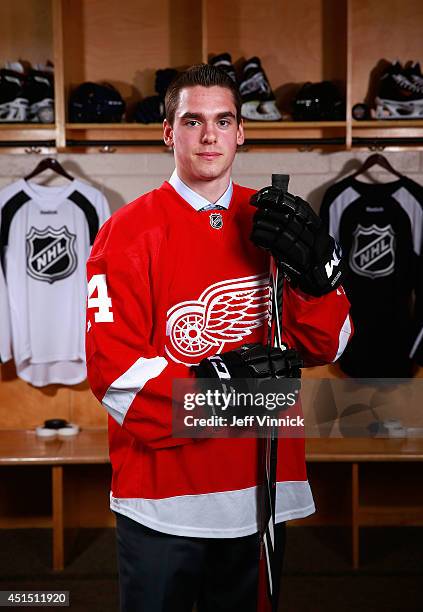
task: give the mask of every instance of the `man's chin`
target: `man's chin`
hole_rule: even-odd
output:
[[[198,169],[198,175],[200,179],[205,180],[210,180],[218,178],[224,174],[225,170],[223,167],[218,167],[214,165],[210,165],[209,167],[202,167]]]
[[[202,174],[199,176],[200,180],[213,180],[219,178],[221,175],[222,174],[217,172],[215,173],[212,172],[208,173]]]

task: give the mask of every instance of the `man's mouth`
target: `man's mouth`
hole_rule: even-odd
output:
[[[213,152],[202,152],[197,154],[200,157],[206,159],[214,159],[222,155],[221,153]]]

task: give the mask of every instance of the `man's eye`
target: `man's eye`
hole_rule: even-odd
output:
[[[185,125],[192,126],[199,125],[199,122],[196,120],[190,120],[188,121],[187,121]]]
[[[225,127],[229,125],[230,125],[230,121],[227,119],[223,119],[219,121],[219,125]]]

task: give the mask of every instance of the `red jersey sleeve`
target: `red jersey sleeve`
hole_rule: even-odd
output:
[[[287,281],[284,286],[283,321],[283,336],[288,345],[297,349],[304,360],[304,365],[308,367],[325,364],[336,361],[341,355],[353,333],[353,325],[349,314],[350,304],[342,286],[319,298],[309,296],[297,289],[293,289]]]
[[[153,283],[150,277],[151,259],[155,255],[149,245],[138,242],[134,250],[125,250],[122,239],[115,240],[107,222],[98,235],[87,263],[88,295],[86,327],[86,353],[88,378],[92,391],[116,422],[139,441],[151,448],[161,448],[185,444],[193,440],[172,437],[172,379],[194,377],[187,366],[169,361],[156,347],[159,342],[153,342],[154,329],[153,312],[154,302]]]

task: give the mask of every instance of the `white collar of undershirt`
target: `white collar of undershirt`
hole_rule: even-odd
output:
[[[175,169],[168,181],[179,195],[193,207],[197,211],[208,205],[213,204],[217,206],[221,206],[226,209],[228,209],[232,197],[233,187],[232,179],[230,179],[229,186],[223,195],[214,203],[212,203],[205,198],[194,191],[183,182],[179,177]]]

